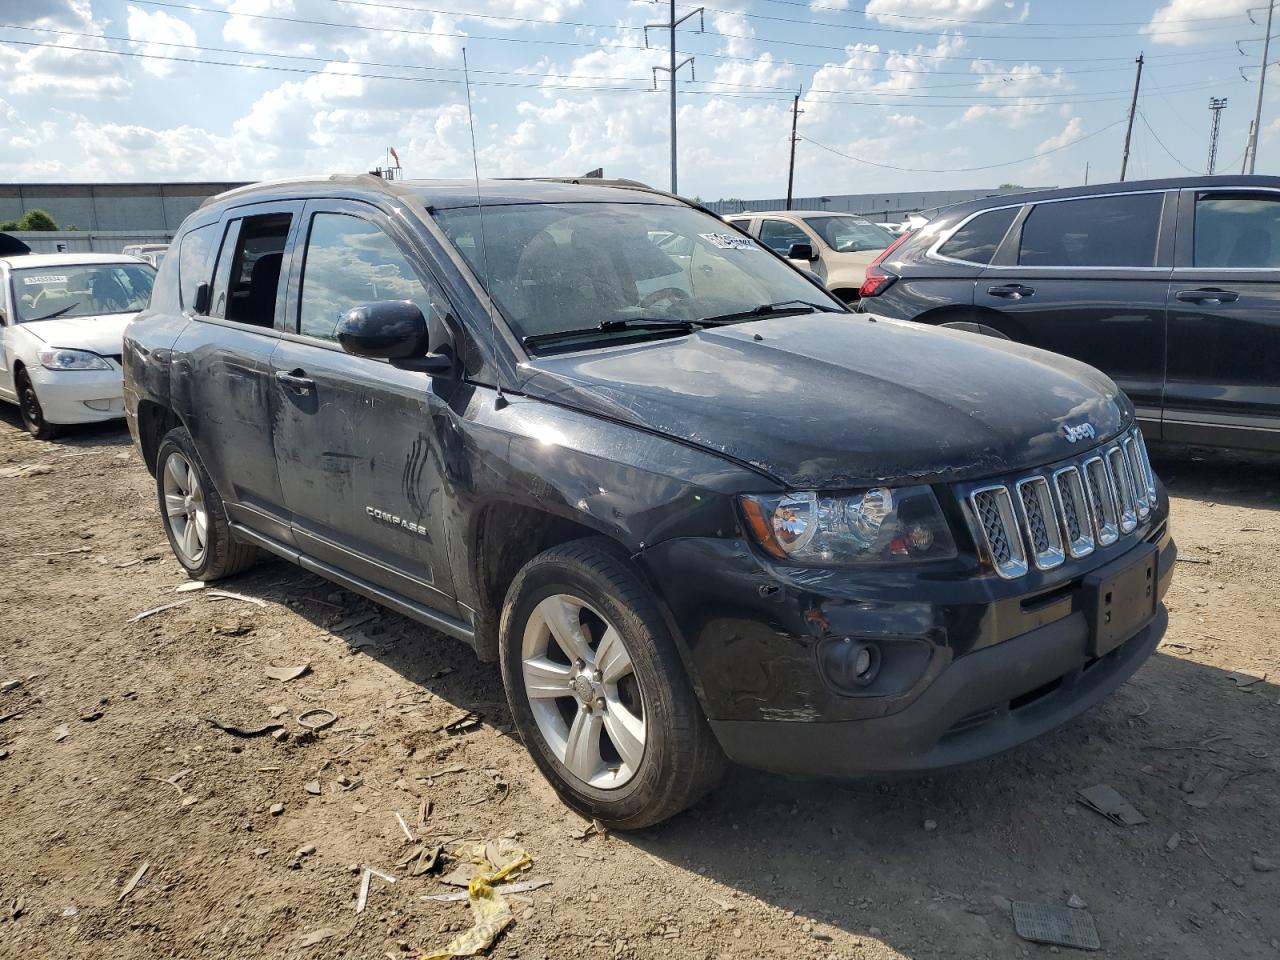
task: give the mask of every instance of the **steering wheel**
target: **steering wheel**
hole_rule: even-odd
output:
[[[685,291],[679,288],[671,287],[666,287],[652,292],[641,299],[640,306],[647,308],[665,300],[685,300],[689,299],[689,294]]]

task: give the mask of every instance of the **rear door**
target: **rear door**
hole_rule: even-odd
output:
[[[1139,192],[1037,202],[1024,212],[990,267],[979,276],[974,295],[974,305],[1001,314],[1000,329],[1013,339],[1081,360],[1109,374],[1133,401],[1144,429],[1153,440],[1159,437],[1166,343],[1165,296],[1172,260],[1176,194],[1157,191]]]
[[[179,282],[183,311],[195,321],[185,328],[176,345],[173,386],[175,400],[209,474],[226,502],[230,519],[282,543],[292,544],[292,535],[274,458],[271,355],[275,351],[284,321],[284,282],[289,244],[301,215],[301,201],[249,205],[231,210],[218,222],[185,233],[176,255],[179,259]],[[197,284],[213,281],[208,315],[195,315],[193,308]]]
[[[1165,402],[1164,436],[1173,441],[1280,451],[1280,191],[1258,189],[1186,189],[1181,192],[1179,230],[1173,277],[1168,289],[1169,331],[1168,374]]]
[[[448,338],[449,306],[433,277],[419,266],[409,237],[374,207],[357,201],[319,200],[307,202],[288,294],[290,332],[272,356],[276,461],[298,548],[317,560],[446,613],[457,614],[447,548],[448,496],[441,439],[454,421],[442,392],[451,393],[459,381],[395,368],[388,361],[347,355],[335,340],[337,321],[350,308],[376,300],[411,300],[421,308],[432,331],[432,349]]]

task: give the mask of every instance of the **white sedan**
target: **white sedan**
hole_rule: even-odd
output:
[[[102,254],[30,254],[0,258],[0,399],[19,404],[24,427],[36,438],[52,439],[62,425],[102,421],[124,417],[121,358],[123,328],[149,301],[156,270],[132,257]]]

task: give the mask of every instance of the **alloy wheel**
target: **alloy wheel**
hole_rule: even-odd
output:
[[[552,753],[576,779],[598,789],[615,789],[624,786],[636,775],[645,752],[646,728],[643,692],[621,633],[583,599],[561,593],[543,599],[533,610],[526,625],[521,650],[522,678],[535,721]]]
[[[164,509],[172,534],[175,547],[184,563],[191,568],[198,567],[204,559],[208,535],[208,516],[203,492],[196,469],[182,453],[174,451],[166,459],[163,470]]]

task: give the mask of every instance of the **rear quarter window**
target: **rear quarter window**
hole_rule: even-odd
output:
[[[218,224],[209,224],[188,231],[182,236],[177,260],[181,307],[190,309],[194,304],[196,287],[202,282],[211,282],[212,256],[218,237]],[[173,257],[165,257],[166,261],[173,261]]]
[[[937,251],[939,255],[972,263],[986,265],[990,263],[1021,207],[1011,207],[978,214],[959,229]]]

